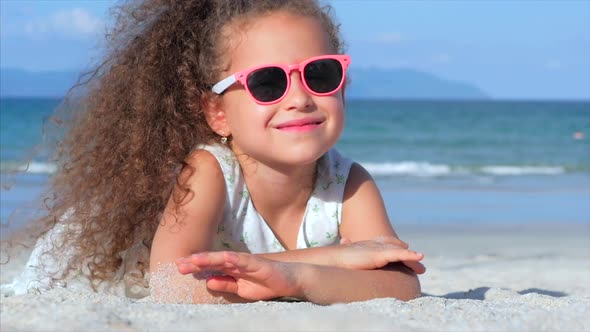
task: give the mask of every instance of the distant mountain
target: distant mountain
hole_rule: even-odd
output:
[[[352,69],[349,75],[351,82],[347,92],[348,98],[413,99],[486,99],[490,97],[475,85],[462,82],[449,81],[427,73],[409,69]],[[0,97],[61,97],[77,80],[79,73],[74,71],[30,72],[17,69],[0,69]]]
[[[350,77],[351,83],[347,94],[349,98],[373,98],[396,99],[487,99],[491,97],[475,85],[463,82],[452,81],[443,79],[431,74],[410,69],[354,69],[350,71]]]

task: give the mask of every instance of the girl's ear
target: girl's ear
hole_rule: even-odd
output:
[[[227,137],[231,135],[226,119],[225,112],[221,106],[218,98],[212,98],[209,96],[203,95],[201,98],[201,103],[207,123],[214,132],[221,136]]]

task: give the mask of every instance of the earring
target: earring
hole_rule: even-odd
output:
[[[220,140],[221,144],[226,145],[227,145],[228,138],[226,137],[228,136],[222,136]],[[224,135],[224,133],[221,134]]]

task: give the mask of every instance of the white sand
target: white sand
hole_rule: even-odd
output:
[[[328,306],[319,306],[308,303],[262,302],[250,304],[220,305],[185,305],[157,304],[142,300],[132,300],[109,295],[58,289],[39,295],[1,296],[0,322],[2,331],[271,331],[372,331],[395,330],[428,331],[590,331],[590,224],[573,228],[542,227],[532,230],[514,228],[498,229],[480,229],[468,231],[450,228],[432,229],[398,229],[398,233],[416,249],[426,254],[427,273],[421,277],[423,297],[408,302],[386,299]],[[2,283],[8,282],[18,271],[22,258],[2,267]]]

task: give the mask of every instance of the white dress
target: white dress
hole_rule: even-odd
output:
[[[285,251],[285,249],[263,218],[254,207],[239,164],[233,152],[225,145],[206,145],[198,148],[208,151],[215,156],[221,167],[225,180],[227,192],[227,198],[222,219],[217,231],[217,238],[214,244],[214,251],[227,250],[254,253],[264,253]],[[343,157],[336,149],[331,149],[318,160],[317,167],[317,176],[313,191],[308,201],[298,234],[297,241],[297,249],[338,244],[340,239],[339,228],[341,221],[342,204],[345,186],[352,163],[350,159]]]
[[[263,218],[256,210],[251,200],[238,162],[233,152],[226,145],[204,145],[197,148],[206,150],[213,154],[219,162],[225,179],[227,198],[222,219],[218,228],[213,251],[228,250],[253,253],[264,253],[286,251]],[[342,204],[345,187],[352,161],[342,156],[336,149],[332,149],[318,160],[316,183],[307,204],[303,219],[298,234],[297,249],[338,244],[340,239],[339,228],[341,221]],[[54,243],[58,241],[67,226],[63,223],[58,223],[51,230],[38,240],[21,274],[14,279],[12,283],[1,285],[1,292],[4,296],[46,291],[54,287],[64,287],[82,290],[91,290],[89,282],[85,277],[68,278],[57,283],[53,282],[52,273],[62,271],[73,254],[69,247],[58,257],[42,254]],[[141,298],[149,295],[149,273],[145,274],[137,266],[149,266],[149,248],[142,243],[138,243],[120,254],[123,262],[113,281],[101,283],[98,290],[133,298]]]

